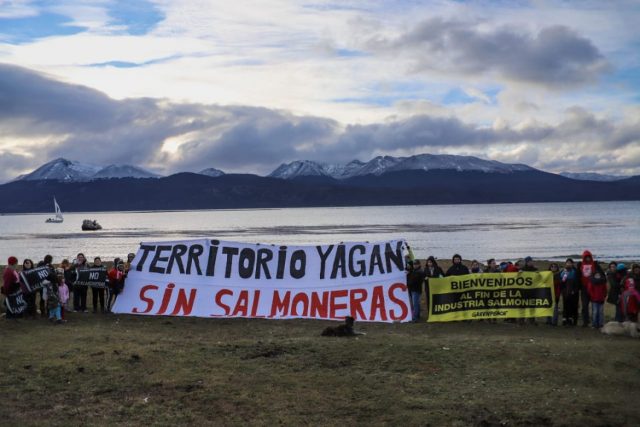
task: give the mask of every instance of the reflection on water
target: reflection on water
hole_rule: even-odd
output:
[[[458,251],[466,258],[486,259],[491,257],[510,259],[529,255],[539,258],[560,258],[579,253],[587,247],[603,259],[640,259],[640,227],[639,202],[593,203],[375,207],[236,210],[65,214],[64,224],[44,224],[45,215],[17,215],[0,217],[0,255],[2,262],[10,255],[40,259],[46,253],[50,253],[57,259],[73,257],[79,251],[90,256],[116,257],[135,250],[140,241],[174,240],[207,237],[240,241],[294,245],[301,244],[332,243],[353,240],[377,241],[405,237],[419,256],[433,255],[448,258]],[[85,218],[96,218],[105,228],[97,232],[81,232],[80,225]]]

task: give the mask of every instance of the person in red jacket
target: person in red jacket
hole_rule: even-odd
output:
[[[124,282],[126,278],[127,274],[124,261],[119,258],[114,259],[114,267],[108,271],[107,276],[108,274],[107,301],[107,313],[112,313],[111,309],[117,298],[117,297],[124,287]]]
[[[18,260],[15,256],[8,257],[8,264],[4,271],[3,276],[3,281],[2,292],[5,296],[5,306],[7,307],[6,314],[6,318],[8,319],[20,317],[20,315],[16,315],[12,313],[6,300],[9,295],[11,295],[20,290],[20,285],[18,272],[16,271],[17,267]]]
[[[633,264],[629,273],[622,281],[622,289],[623,289],[620,300],[620,304],[624,319],[629,321],[638,322],[638,308],[640,301],[640,293],[638,289],[640,286],[640,264]]]
[[[607,294],[607,280],[605,275],[596,271],[591,277],[588,289],[589,296],[592,308],[592,328],[600,328],[604,326],[604,304]]]
[[[603,277],[606,277],[604,272],[597,262],[595,262],[591,252],[587,250],[585,250],[582,255],[582,261],[577,264],[577,271],[580,278],[581,290],[580,289],[581,309],[583,327],[589,326],[589,319],[590,315],[589,310],[589,305],[590,301],[589,290],[591,283],[592,276],[598,273]]]

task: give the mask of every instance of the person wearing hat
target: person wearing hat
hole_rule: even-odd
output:
[[[8,309],[6,297],[20,290],[19,276],[16,270],[17,269],[18,259],[14,256],[9,256],[7,264],[8,264],[4,271],[3,276],[3,281],[2,292],[5,296],[6,318],[8,319],[17,318],[21,316],[14,314]]]
[[[618,322],[624,321],[622,311],[620,305],[620,296],[622,292],[622,281],[627,272],[626,265],[623,263],[610,262],[606,273],[608,288],[607,299],[607,303],[615,305],[615,315],[614,320]]]

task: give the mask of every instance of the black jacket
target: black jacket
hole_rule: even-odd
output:
[[[407,272],[407,285],[409,292],[416,293],[422,293],[423,283],[425,279],[425,273],[423,269],[417,270],[413,269]]]
[[[454,264],[447,270],[446,275],[447,276],[454,276],[465,275],[470,274],[468,267],[467,267],[461,263],[459,264]]]

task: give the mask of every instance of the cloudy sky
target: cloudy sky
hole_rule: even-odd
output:
[[[521,162],[549,171],[594,172],[629,175],[640,173],[640,1],[546,1],[451,1],[265,0],[261,1],[169,0],[128,1],[122,0],[49,1],[0,0],[0,181],[4,181],[59,156],[94,164],[130,163],[162,173],[217,167],[226,171],[268,173],[283,162],[302,159],[332,162],[365,161],[377,155],[409,155],[423,153],[467,154],[507,162]]]

